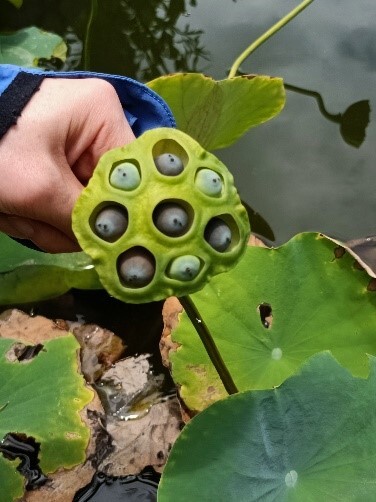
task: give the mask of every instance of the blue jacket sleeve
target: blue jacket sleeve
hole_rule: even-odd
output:
[[[0,124],[4,123],[6,110],[9,99],[15,99],[15,95],[10,90],[17,87],[21,76],[23,82],[28,81],[26,92],[18,98],[22,108],[38,87],[42,78],[101,78],[112,84],[116,91],[124,110],[125,115],[133,130],[134,134],[138,136],[148,129],[159,127],[176,127],[175,121],[172,112],[161,97],[145,85],[128,77],[102,73],[81,71],[69,72],[59,72],[45,71],[35,68],[26,68],[10,65],[0,65]]]

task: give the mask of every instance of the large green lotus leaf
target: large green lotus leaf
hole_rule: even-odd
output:
[[[27,362],[12,362],[7,359],[6,353],[16,341],[7,339],[0,339],[0,372],[1,376],[0,387],[0,439],[8,433],[17,433],[32,437],[40,444],[39,460],[42,471],[47,474],[61,468],[70,468],[85,461],[85,452],[89,438],[89,430],[82,422],[78,412],[93,398],[93,393],[85,387],[83,377],[78,373],[77,354],[80,346],[72,334],[47,341],[39,354]],[[14,463],[8,464],[3,459],[0,463],[0,483],[2,497],[15,496],[12,491],[5,495],[3,480],[9,476],[11,466],[13,474],[6,483],[10,490],[18,490],[20,485],[16,480],[16,475],[22,480],[21,476],[14,469]]]
[[[98,289],[102,288],[92,262],[90,258],[83,252],[73,253],[51,254],[30,249],[15,241],[3,233],[0,233],[0,304],[4,305],[11,304],[38,301],[61,295],[72,288],[87,289]]]
[[[177,74],[160,77],[148,83],[150,87],[163,97],[172,110],[177,123],[177,127],[194,138],[207,150],[212,150],[226,147],[233,143],[250,128],[260,124],[272,118],[282,110],[285,102],[285,92],[282,79],[263,76],[245,76],[219,81],[214,80],[201,74]]]
[[[370,359],[371,372],[368,379],[355,378],[335,361],[329,353],[315,355],[305,364],[299,374],[288,379],[278,389],[263,391],[249,391],[235,395],[214,404],[193,419],[183,430],[172,450],[159,487],[158,502],[193,500],[226,502],[237,501],[287,502],[358,501],[375,501],[376,414],[376,363],[374,358]]]
[[[370,279],[366,273],[353,266],[353,258],[347,254],[343,256],[336,251],[337,245],[315,233],[305,233],[297,236],[279,248],[271,249],[256,247],[249,247],[244,258],[232,271],[214,278],[208,286],[192,296],[193,300],[212,334],[239,390],[256,389],[268,389],[279,385],[296,371],[306,358],[323,350],[331,350],[336,358],[356,376],[366,376],[368,371],[366,354],[376,354],[376,292],[366,290]],[[223,388],[189,319],[184,313],[177,328],[173,333],[173,339],[182,346],[171,356],[174,381],[181,385],[182,396],[191,409],[200,410],[224,394]],[[260,314],[268,314],[269,305],[273,318],[270,325]]]
[[[26,67],[34,67],[38,66],[39,59],[50,59],[53,57],[65,61],[67,49],[66,45],[61,37],[53,33],[44,31],[32,26],[33,27],[24,28],[12,33],[2,33],[0,36],[0,64],[14,64]]]
[[[17,468],[19,461],[14,461],[6,460],[0,453],[0,484],[2,495],[1,502],[13,502],[16,498],[20,498],[24,492],[23,481],[23,477],[18,473]]]

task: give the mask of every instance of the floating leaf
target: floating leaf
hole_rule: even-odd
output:
[[[44,31],[32,26],[32,27],[25,28],[12,33],[4,33],[0,35],[0,44],[1,48],[0,59],[0,64],[13,64],[25,67],[38,67],[39,59],[48,60],[52,58],[58,58],[65,62],[67,48],[62,38],[56,34]]]
[[[214,80],[201,74],[192,73],[190,74],[177,74],[161,77],[149,82],[149,86],[164,98],[172,110],[177,123],[177,127],[194,138],[207,150],[212,150],[227,147],[238,139],[250,128],[260,124],[272,118],[282,110],[285,102],[285,94],[282,79],[263,76],[245,76],[219,81]]]
[[[376,391],[376,361],[371,357],[371,373],[368,380],[354,378],[328,354],[319,354],[308,361],[299,374],[290,378],[278,389],[265,391],[249,391],[235,395],[214,404],[193,419],[183,430],[173,448],[163,474],[158,493],[158,502],[180,501],[193,500],[286,502],[301,501],[339,500],[354,501],[375,500],[376,403],[374,398]]]
[[[240,390],[273,388],[293,374],[308,357],[323,350],[331,350],[334,356],[356,376],[366,376],[368,371],[366,353],[376,354],[376,293],[366,289],[370,279],[365,272],[354,267],[352,257],[347,254],[341,257],[335,257],[336,244],[316,234],[307,233],[298,235],[286,244],[276,249],[249,247],[244,258],[232,271],[217,277],[201,291],[191,296],[212,334],[235,382]],[[181,386],[182,397],[191,409],[200,410],[225,393],[192,325],[184,313],[178,327],[173,333],[173,340],[182,346],[171,357],[174,380]]]
[[[17,461],[12,461],[6,460],[0,453],[0,483],[2,494],[2,498],[3,502],[13,502],[17,497],[21,497],[24,493],[23,484],[23,480],[22,476],[18,473],[16,469],[19,462]]]
[[[59,468],[70,468],[85,461],[85,451],[89,437],[89,431],[83,424],[78,413],[92,398],[92,392],[85,387],[82,376],[78,373],[77,358],[78,343],[72,335],[68,335],[44,342],[43,350],[36,356],[27,362],[11,361],[6,355],[16,341],[0,338],[0,372],[1,376],[0,389],[0,402],[3,407],[0,413],[0,438],[4,438],[8,433],[25,435],[33,438],[40,446],[40,467],[45,474],[53,472]],[[1,457],[0,464],[0,480],[2,499],[9,500],[19,495],[19,490],[22,485],[22,477],[14,469],[14,464]],[[10,477],[10,468],[14,471]]]
[[[4,234],[0,233],[0,305],[29,302],[42,300],[61,295],[72,288],[87,289],[98,289],[102,288],[90,258],[83,252],[75,253],[49,254],[27,248]]]
[[[362,100],[350,105],[341,116],[340,125],[340,131],[342,136],[346,143],[357,148],[361,146],[365,139],[366,135],[366,129],[369,124],[370,110],[370,105],[368,100]]]

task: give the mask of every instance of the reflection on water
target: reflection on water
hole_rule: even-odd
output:
[[[233,172],[243,200],[268,223],[279,244],[300,231],[315,230],[346,240],[376,233],[374,216],[376,212],[374,150],[376,126],[368,120],[376,98],[375,74],[376,66],[376,44],[374,24],[376,5],[375,0],[334,0],[330,2],[315,2],[297,18],[256,51],[243,65],[242,72],[282,76],[286,82],[290,82],[285,110],[274,120],[249,132],[237,145],[217,153]],[[216,78],[224,78],[235,57],[268,28],[297,4],[297,0],[255,0],[251,2],[234,2],[230,0],[96,0],[55,0],[53,10],[48,0],[25,0],[23,7],[17,11],[7,0],[0,0],[1,17],[0,28],[15,29],[33,24],[66,36],[70,47],[68,64],[77,70],[86,67],[96,70],[124,74],[146,81],[165,73],[176,71],[202,71]]]
[[[364,140],[366,135],[366,129],[369,123],[370,111],[370,105],[368,100],[364,100],[354,103],[347,108],[344,113],[333,114],[328,111],[325,106],[324,101],[320,93],[285,83],[285,89],[294,92],[315,98],[317,102],[320,111],[325,118],[335,123],[340,124],[340,131],[343,138],[346,143],[357,148],[360,147]]]

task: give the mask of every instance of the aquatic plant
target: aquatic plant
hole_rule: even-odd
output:
[[[75,209],[74,228],[85,252],[69,255],[48,255],[26,249],[2,235],[0,241],[4,254],[0,256],[0,303],[15,303],[51,297],[74,287],[85,289],[104,287],[113,295],[126,301],[143,301],[178,294],[184,308],[171,335],[180,348],[170,354],[172,374],[188,412],[195,416],[175,443],[162,478],[158,496],[160,501],[186,500],[186,493],[199,500],[245,500],[291,500],[329,496],[351,500],[372,498],[374,490],[373,456],[375,431],[375,408],[372,398],[375,388],[375,310],[374,282],[337,243],[317,233],[300,234],[277,249],[248,247],[241,258],[248,230],[245,212],[233,190],[231,176],[217,159],[205,151],[229,146],[250,128],[274,117],[284,106],[284,92],[281,79],[259,76],[236,76],[241,60],[293,17],[291,13],[257,41],[235,62],[228,79],[218,82],[199,74],[166,75],[148,83],[171,105],[180,131],[158,130],[143,135],[131,145],[105,154]],[[305,0],[294,11],[294,16],[313,1]],[[217,272],[227,271],[214,277],[205,285],[206,280]],[[63,277],[58,284],[50,278]]]
[[[127,146],[110,151],[102,157],[92,177],[77,202],[73,214],[73,229],[83,250],[91,257],[102,284],[109,293],[122,301],[136,303],[153,301],[175,295],[182,296],[201,289],[212,276],[228,270],[237,263],[245,250],[250,231],[247,213],[234,187],[232,175],[216,157],[205,150],[189,136],[175,129],[162,128],[148,131]]]

